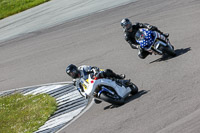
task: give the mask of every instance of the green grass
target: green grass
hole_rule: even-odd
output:
[[[15,95],[11,95],[4,97],[0,97],[0,133],[31,133],[35,131],[47,121],[50,116],[55,112],[57,104],[55,98],[52,97],[46,94],[34,95],[29,95],[25,96],[21,94],[13,94]]]
[[[3,19],[4,18],[12,15],[23,11],[32,7],[36,6],[45,2],[50,1],[48,0],[0,0],[0,19]]]

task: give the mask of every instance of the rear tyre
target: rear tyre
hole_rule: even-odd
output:
[[[175,51],[173,50],[175,49],[172,49],[168,46],[165,47],[163,46],[162,45],[160,49],[164,52],[162,53],[165,53],[173,57],[177,56],[176,55]]]
[[[134,95],[137,93],[138,93],[138,87],[134,84],[132,82],[130,86],[131,90],[131,94]]]
[[[109,103],[116,105],[123,105],[125,103],[124,99],[123,99],[116,95],[114,96],[112,96],[108,93],[106,93],[102,92],[100,96],[100,100],[101,99]]]

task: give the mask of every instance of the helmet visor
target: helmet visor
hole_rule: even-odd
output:
[[[132,25],[130,24],[126,24],[128,25],[124,25],[123,28],[127,31],[131,30],[132,29]]]
[[[77,74],[77,71],[74,69],[70,71],[67,71],[67,74],[73,78],[76,78]]]

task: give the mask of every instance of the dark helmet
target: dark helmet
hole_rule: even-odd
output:
[[[132,24],[130,20],[127,18],[125,18],[121,20],[121,26],[127,31],[131,29],[132,28]]]
[[[73,78],[73,79],[78,78],[79,72],[78,68],[74,65],[72,64],[70,64],[66,69],[66,73]]]

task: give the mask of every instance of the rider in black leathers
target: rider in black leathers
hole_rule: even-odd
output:
[[[136,32],[140,29],[138,28],[146,28],[150,30],[159,32],[160,33],[166,37],[167,39],[169,35],[170,34],[165,34],[162,32],[155,26],[150,25],[146,23],[137,23],[134,25],[132,25],[131,21],[127,18],[123,19],[122,18],[121,25],[123,27],[124,31],[125,40],[128,42],[133,49],[139,49],[138,56],[142,59],[146,58],[150,53],[149,52],[144,50],[141,47],[140,49],[140,45],[136,42],[135,37]]]

